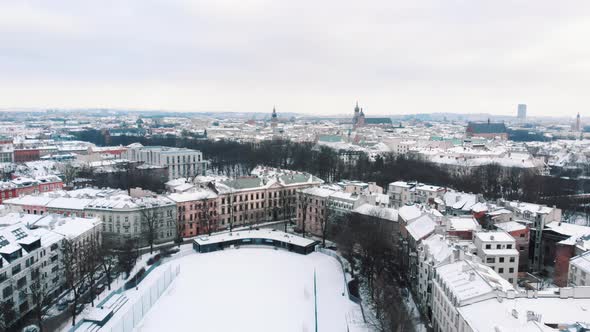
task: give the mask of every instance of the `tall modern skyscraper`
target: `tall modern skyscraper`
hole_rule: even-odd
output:
[[[576,121],[575,130],[579,132],[582,130],[581,126],[581,122],[580,113],[578,113],[576,119]]]
[[[526,121],[527,104],[518,104],[517,117],[520,122],[522,122]]]

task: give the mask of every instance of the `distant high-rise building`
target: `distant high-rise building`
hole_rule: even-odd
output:
[[[518,104],[517,117],[519,121],[524,122],[526,119],[527,105],[525,104]]]
[[[578,113],[576,118],[576,122],[575,129],[576,131],[580,132],[582,128],[581,127],[581,121],[580,114]]]

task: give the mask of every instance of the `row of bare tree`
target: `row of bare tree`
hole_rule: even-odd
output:
[[[416,319],[406,300],[405,283],[402,278],[401,267],[398,263],[401,259],[401,248],[399,244],[399,232],[396,224],[384,218],[376,211],[368,215],[350,213],[340,217],[333,217],[326,226],[329,232],[328,236],[332,238],[337,246],[339,251],[351,264],[351,274],[360,281],[364,299],[369,305],[373,314],[368,316],[368,322],[376,331],[415,331]]]
[[[118,262],[118,253],[111,248],[103,245],[99,234],[82,241],[76,241],[69,239],[63,239],[61,247],[61,260],[63,272],[63,276],[66,288],[69,292],[69,299],[73,300],[70,308],[72,316],[72,325],[75,325],[77,313],[76,308],[83,296],[87,296],[90,303],[94,307],[96,296],[98,295],[96,291],[98,284],[103,278],[106,279],[106,286],[110,291],[112,280],[112,274]]]

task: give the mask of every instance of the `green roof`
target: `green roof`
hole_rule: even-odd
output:
[[[292,175],[283,175],[282,174],[281,179],[284,183],[288,185],[289,184],[307,182],[309,179],[310,175],[306,174],[294,174]]]
[[[240,190],[241,189],[248,189],[253,188],[260,187],[262,184],[260,179],[256,177],[252,178],[248,177],[243,177],[245,178],[239,178],[221,182],[225,185],[231,188]]]

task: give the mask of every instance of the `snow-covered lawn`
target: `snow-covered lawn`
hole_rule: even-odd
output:
[[[267,248],[242,247],[212,253],[188,255],[166,264],[179,264],[181,270],[178,276],[147,314],[143,321],[136,327],[137,331],[254,331],[315,331],[314,270],[316,271],[317,283],[318,331],[347,331],[347,324],[352,330],[357,330],[353,321],[359,317],[360,308],[345,295],[345,285],[341,268],[338,262],[333,258],[320,253],[305,255]]]

